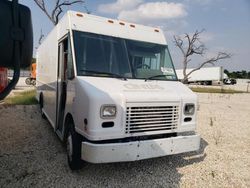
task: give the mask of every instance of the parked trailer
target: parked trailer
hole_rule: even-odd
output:
[[[195,134],[197,107],[197,96],[188,88],[178,81],[163,32],[159,29],[72,11],[68,11],[43,42],[37,50],[37,96],[39,100],[42,115],[46,116],[61,140],[66,141],[68,160],[71,170],[80,168],[82,160],[93,163],[103,163],[140,160],[198,150],[200,145],[200,136]]]
[[[204,85],[219,85],[223,84],[223,81],[225,77],[224,71],[223,67],[204,67],[192,73],[191,74],[188,79],[188,83],[192,83]],[[179,80],[182,80],[184,78],[183,73],[183,69],[178,69],[180,70],[176,70],[177,76]],[[194,69],[188,69],[186,70],[187,74],[193,70]]]

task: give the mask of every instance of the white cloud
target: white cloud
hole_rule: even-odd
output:
[[[160,23],[160,25],[152,25],[159,28],[164,32],[166,38],[169,42],[173,40],[173,36],[182,34],[185,29],[185,28],[188,24],[185,20],[181,19],[174,19],[176,20],[166,21],[164,23]]]
[[[116,2],[107,4],[102,4],[98,6],[98,11],[103,13],[110,14],[117,14],[118,19],[146,25],[156,27],[158,27],[162,29],[170,44],[173,38],[173,35],[177,35],[179,33],[183,33],[183,29],[189,24],[185,19],[188,14],[187,12],[187,8],[184,4],[180,3],[169,3],[165,1],[156,0],[151,2],[147,2],[144,0],[116,0]]]
[[[214,1],[215,0],[184,0],[188,3],[192,3],[191,2],[200,4],[201,5],[207,5]]]
[[[206,52],[204,56],[206,59],[209,59],[217,56],[219,51],[220,52],[232,53],[228,51],[231,51],[226,48],[221,46],[216,46]]]
[[[216,36],[214,33],[203,31],[205,32],[200,33],[199,36],[199,40],[201,43],[205,43],[206,46],[206,43],[210,42],[214,40],[215,40]],[[185,37],[185,34],[183,33],[179,35],[182,39],[183,38]],[[192,33],[188,33],[188,34],[190,37],[194,35],[194,32],[190,32]],[[201,31],[200,29],[199,31]]]
[[[113,3],[103,4],[99,5],[98,7],[98,11],[103,13],[114,14],[118,13],[124,10],[127,10],[136,8],[139,4],[143,2],[143,0],[117,0],[117,1]]]
[[[156,2],[148,2],[150,3],[146,3],[139,5],[136,9],[132,10],[124,10],[119,13],[118,17],[119,19],[134,22],[140,23],[144,23],[150,21],[154,21],[158,22],[175,18],[179,18],[184,17],[188,14],[187,13],[183,4],[179,3]]]
[[[184,2],[189,3],[197,4],[203,6],[208,6],[214,4],[216,5],[217,4],[223,1],[226,1],[224,0],[184,0]]]
[[[214,40],[215,36],[215,34],[213,33],[208,32],[204,32],[200,34],[200,38],[201,42],[205,42],[203,43],[209,42]]]

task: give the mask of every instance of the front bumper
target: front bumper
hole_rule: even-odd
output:
[[[139,141],[135,141],[123,143],[94,144],[87,142],[82,142],[81,155],[82,159],[88,162],[93,163],[103,163],[118,162],[133,161],[152,158],[165,156],[168,155],[176,154],[198,150],[200,146],[200,135],[193,135],[191,136],[180,136],[168,138],[149,140]]]

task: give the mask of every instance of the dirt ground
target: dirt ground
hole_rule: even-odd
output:
[[[200,151],[135,162],[106,164],[86,164],[82,170],[72,172],[67,165],[66,152],[64,147],[59,140],[47,121],[41,118],[37,106],[12,106],[0,105],[0,187],[100,187],[238,187],[250,187],[250,94],[199,94],[198,126],[197,131],[202,137]]]

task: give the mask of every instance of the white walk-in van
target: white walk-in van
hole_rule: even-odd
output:
[[[200,136],[195,134],[197,105],[197,97],[189,88],[177,81],[177,77],[164,35],[160,29],[76,12],[68,11],[43,42],[37,50],[37,93],[42,115],[48,119],[60,139],[66,142],[69,166],[73,169],[79,169],[83,161],[94,163],[104,163],[140,160],[198,150],[200,143]]]

